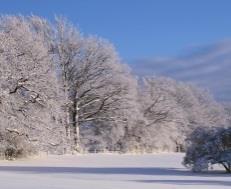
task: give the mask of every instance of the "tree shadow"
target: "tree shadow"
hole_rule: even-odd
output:
[[[231,181],[227,181],[213,180],[166,180],[162,179],[164,180],[135,180],[136,182],[149,183],[153,183],[157,184],[157,183],[162,184],[166,184],[183,185],[210,185],[227,186],[231,186]]]
[[[139,175],[151,175],[156,176],[154,175],[165,176],[192,176],[213,177],[222,177],[231,176],[223,172],[201,173],[200,174],[196,173],[192,173],[191,171],[188,171],[185,169],[168,168],[158,167],[150,167],[152,168],[146,167],[113,167],[56,167],[34,166],[0,166],[0,172],[19,172],[39,174],[48,174],[46,173],[53,174],[51,173],[58,174],[63,174],[61,173],[70,174],[118,174]]]

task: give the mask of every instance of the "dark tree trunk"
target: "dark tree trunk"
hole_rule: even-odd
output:
[[[222,164],[224,167],[227,173],[231,173],[231,164],[229,163],[225,164],[227,163],[222,163]]]

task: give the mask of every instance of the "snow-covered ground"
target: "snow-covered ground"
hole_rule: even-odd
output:
[[[188,189],[186,188],[197,189],[201,188],[206,189],[220,189],[231,188],[231,176],[223,173],[198,174],[192,173],[184,168],[181,164],[183,154],[165,153],[161,154],[145,155],[94,154],[57,156],[51,156],[27,160],[13,161],[0,161],[0,188],[3,189],[176,189]]]

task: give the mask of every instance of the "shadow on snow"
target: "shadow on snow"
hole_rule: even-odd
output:
[[[35,173],[39,174],[54,173],[59,174],[64,173],[69,174],[67,173],[74,174],[119,174],[140,175],[157,175],[162,176],[160,175],[173,176],[194,176],[211,177],[215,176],[218,177],[231,176],[222,172],[215,172],[215,171],[208,173],[209,172],[201,173],[193,173],[184,169],[169,168],[157,167],[145,168],[147,167],[58,167],[26,166],[0,166],[0,172],[5,172],[3,171],[12,172],[20,172]]]
[[[227,186],[231,186],[231,181],[227,181],[211,180],[166,180],[162,179],[164,180],[135,180],[135,182],[149,183],[162,184],[166,184],[183,185],[214,185]]]
[[[129,181],[147,183],[171,184],[184,185],[214,185],[231,186],[231,181],[207,180],[190,180],[186,179],[182,180],[185,176],[198,176],[202,178],[205,177],[230,177],[230,175],[223,172],[217,172],[203,173],[197,174],[199,173],[193,173],[184,169],[169,168],[151,167],[153,168],[129,167],[118,168],[112,167],[58,167],[24,166],[0,166],[0,172],[14,172],[30,174],[115,174],[138,175],[162,176],[180,176],[179,180],[175,179],[175,180],[168,179],[168,180],[163,179],[163,180],[156,179],[150,180],[127,180]]]

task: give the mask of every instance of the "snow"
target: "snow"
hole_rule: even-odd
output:
[[[85,189],[166,189],[201,189],[220,189],[231,188],[231,176],[222,172],[202,173],[200,174],[191,172],[183,167],[181,164],[184,154],[176,153],[159,153],[161,154],[137,155],[103,154],[64,155],[66,156],[50,156],[24,160],[10,161],[0,161],[0,188],[3,189]]]

